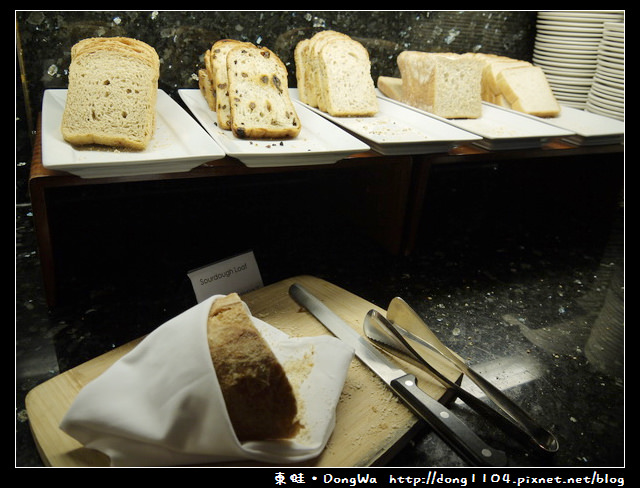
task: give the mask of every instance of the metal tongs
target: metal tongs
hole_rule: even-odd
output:
[[[461,359],[442,343],[415,311],[402,298],[396,297],[390,303],[386,317],[375,310],[370,310],[364,320],[364,331],[367,338],[380,348],[395,355],[400,355],[427,370],[446,386],[452,389],[462,401],[509,435],[525,445],[532,446],[547,453],[557,452],[559,446],[558,441],[552,433],[541,426],[501,391],[473,370]],[[458,370],[474,382],[499,409],[495,409],[446,377],[431,364],[409,343],[408,339],[429,348],[447,360]]]

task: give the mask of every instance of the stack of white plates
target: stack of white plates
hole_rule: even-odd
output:
[[[620,22],[611,23],[607,22],[604,26],[604,30],[598,53],[596,71],[586,104],[586,110],[620,120],[624,120],[624,24]]]
[[[598,53],[604,30],[604,24],[608,22],[616,23],[623,21],[624,14],[620,11],[540,11],[537,18],[537,30],[534,49],[533,62],[542,68],[556,97],[561,104],[578,108],[585,108],[597,68]]]

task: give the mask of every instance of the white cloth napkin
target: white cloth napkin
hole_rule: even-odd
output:
[[[253,460],[271,463],[291,463],[311,459],[322,452],[335,425],[335,411],[354,351],[333,336],[292,338],[253,316],[254,323],[284,367],[306,356],[313,358],[312,366],[299,391],[303,428],[298,436],[290,440],[239,442],[231,425],[209,353],[206,336],[207,315],[215,295],[165,323],[151,333],[133,349],[80,391],[62,420],[60,428],[88,448],[99,450],[109,456],[112,466],[170,466],[215,463],[236,460]]]

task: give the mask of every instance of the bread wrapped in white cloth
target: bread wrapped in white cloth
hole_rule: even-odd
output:
[[[335,426],[335,411],[353,355],[351,348],[332,336],[305,337],[299,338],[291,337],[251,315],[247,306],[241,302],[244,312],[287,374],[296,399],[296,414],[289,438],[239,439],[231,420],[231,405],[227,404],[215,369],[207,337],[209,314],[215,301],[226,297],[218,295],[207,299],[157,328],[133,349],[80,391],[62,421],[60,428],[87,448],[96,449],[106,454],[113,466],[160,466],[220,463],[232,460],[250,460],[274,463],[298,462],[314,458],[322,452]]]

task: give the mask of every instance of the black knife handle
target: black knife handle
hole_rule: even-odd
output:
[[[449,445],[468,463],[478,466],[506,466],[507,459],[505,453],[489,446],[481,439],[465,424],[445,406],[428,395],[418,387],[416,377],[411,374],[407,374],[392,381],[390,386],[412,410],[415,414],[427,422],[445,442]]]

